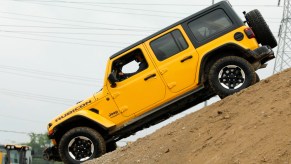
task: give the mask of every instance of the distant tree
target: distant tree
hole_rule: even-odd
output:
[[[26,144],[29,146],[31,146],[35,156],[42,156],[42,153],[45,148],[50,144],[50,141],[48,137],[47,138],[47,133],[43,134],[30,133],[29,135],[30,139],[30,142]]]
[[[42,155],[43,157],[43,152],[46,147],[50,146],[50,141],[48,137],[47,138],[47,133],[41,134],[31,133],[29,134],[30,140],[30,142],[25,144],[27,145],[31,147],[32,147],[33,153],[33,163],[50,164],[61,164],[58,162],[51,162],[43,160]]]

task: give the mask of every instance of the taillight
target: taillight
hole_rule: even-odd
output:
[[[255,38],[255,34],[254,33],[250,27],[249,27],[245,29],[244,30],[245,33],[249,39],[254,38]]]

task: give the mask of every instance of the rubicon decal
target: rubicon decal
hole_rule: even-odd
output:
[[[64,114],[56,119],[55,118],[55,122],[57,122],[70,115],[78,111],[88,105],[91,104],[91,100],[90,100],[86,102],[77,107],[70,111]]]

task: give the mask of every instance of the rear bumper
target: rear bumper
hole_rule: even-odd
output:
[[[275,58],[273,50],[268,46],[262,46],[250,52],[250,54],[254,57],[255,61],[260,61],[261,64],[264,64],[269,61]]]

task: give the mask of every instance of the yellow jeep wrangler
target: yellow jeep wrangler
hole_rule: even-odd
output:
[[[246,21],[242,21],[227,1],[222,1],[211,6],[184,19],[116,53],[109,58],[107,66],[102,90],[92,96],[70,108],[52,120],[48,125],[48,135],[54,145],[44,151],[44,158],[48,160],[60,160],[66,163],[79,163],[102,155],[116,148],[116,141],[129,136],[142,129],[158,123],[180,112],[217,95],[223,98],[259,82],[259,78],[255,71],[266,66],[266,62],[274,58],[273,48],[277,46],[276,40],[262,16],[257,9],[244,14]]]

